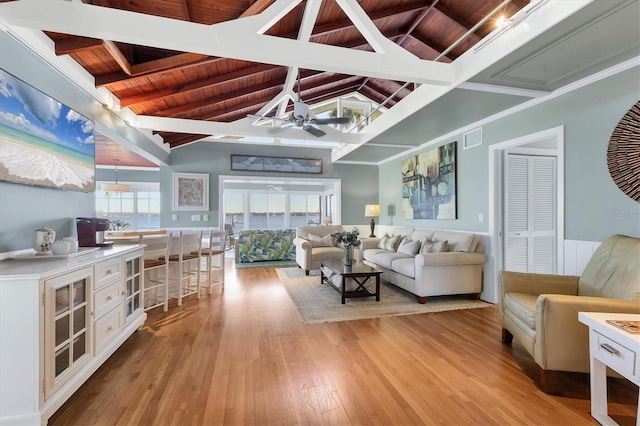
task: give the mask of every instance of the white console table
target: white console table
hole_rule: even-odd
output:
[[[142,262],[144,246],[136,244],[106,248],[67,258],[33,258],[0,261],[0,425],[46,425],[49,417],[144,323],[146,316],[143,310],[142,292],[144,281]]]
[[[617,320],[640,321],[640,314],[594,313],[579,312],[579,321],[587,325],[589,329],[591,403],[591,414],[601,425],[614,425],[618,424],[608,415],[607,399],[606,367],[609,367],[635,384],[640,386],[640,334],[632,334],[607,323],[606,320]],[[639,406],[635,424],[640,426],[640,395],[639,397]]]

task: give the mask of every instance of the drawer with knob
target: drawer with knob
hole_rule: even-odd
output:
[[[618,372],[628,377],[635,375],[636,353],[632,350],[611,339],[596,332],[594,332],[594,346],[593,355]]]
[[[122,326],[122,314],[121,310],[116,308],[106,314],[95,322],[95,344],[94,349],[96,354],[99,354],[112,338],[117,336]]]
[[[95,312],[94,319],[98,319],[114,308],[121,305],[122,301],[122,285],[121,281],[117,281],[97,290],[94,294],[94,310]]]
[[[96,264],[95,267],[95,290],[99,289],[104,286],[117,280],[121,280],[122,274],[122,264],[120,258],[116,258]]]

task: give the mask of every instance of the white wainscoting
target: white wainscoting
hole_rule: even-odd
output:
[[[601,243],[599,242],[572,240],[564,240],[564,275],[571,275],[580,276],[595,250],[596,250]]]

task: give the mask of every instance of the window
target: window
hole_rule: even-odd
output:
[[[266,192],[240,191],[225,191],[225,223],[232,224],[235,230],[248,229],[288,229],[310,224],[321,224],[321,209],[322,195],[316,194],[270,193]],[[247,227],[244,226],[245,221],[245,213],[248,218]],[[245,198],[247,200],[246,213],[244,203]]]
[[[279,178],[278,179],[236,175],[232,176],[219,176],[220,194],[220,221],[233,227],[234,232],[251,229],[291,229],[311,224],[323,224],[323,216],[330,216],[333,224],[339,224],[341,220],[340,209],[341,184],[339,179]]]
[[[160,229],[160,200],[159,183],[144,183],[136,186],[141,186],[141,189],[133,188],[132,192],[119,192],[95,191],[96,211],[96,217],[108,218],[112,222],[121,223],[125,224],[125,229]]]
[[[320,201],[321,197],[318,195],[291,195],[291,228],[295,228],[298,226],[302,226],[310,224],[317,224],[321,223]]]

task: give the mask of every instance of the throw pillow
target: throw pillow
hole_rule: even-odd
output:
[[[313,234],[309,234],[309,240],[311,243],[313,248],[314,247],[333,247],[333,244],[331,234],[329,234],[323,237],[318,236]]]
[[[380,240],[378,246],[378,248],[383,249],[385,249],[386,242],[388,241],[389,237],[389,236],[385,234]]]
[[[412,241],[408,239],[404,239],[398,247],[397,252],[403,254],[410,256],[415,256],[419,251],[421,247],[421,242],[418,240]]]
[[[430,253],[437,253],[444,252],[448,251],[448,240],[440,241],[432,241],[428,239],[425,239],[422,244],[420,251],[421,254]]]
[[[385,244],[385,249],[391,251],[397,251],[397,249],[402,239],[402,235],[395,235],[387,240]]]

